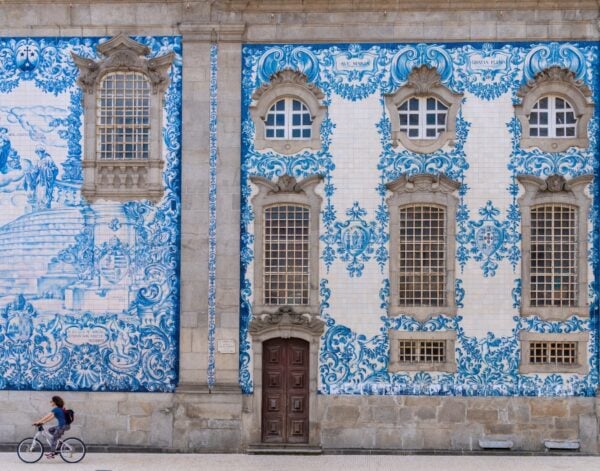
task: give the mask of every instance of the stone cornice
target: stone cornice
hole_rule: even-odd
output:
[[[569,0],[568,8],[561,2],[554,0],[505,0],[499,5],[495,2],[480,0],[429,0],[425,3],[412,0],[389,0],[367,1],[345,0],[284,0],[215,0],[212,6],[219,11],[252,12],[266,11],[271,12],[302,12],[323,11],[330,12],[365,11],[443,11],[498,10],[498,11],[539,9],[554,10],[577,9],[598,10],[597,0]]]
[[[238,24],[196,23],[183,23],[179,25],[179,30],[183,37],[184,42],[243,42],[246,30],[246,25],[242,23]]]

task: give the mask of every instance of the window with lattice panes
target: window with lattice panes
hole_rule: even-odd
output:
[[[440,133],[446,131],[447,121],[448,106],[443,103],[439,100],[433,97],[411,97],[400,105],[398,109],[400,124],[400,131],[406,133],[409,138],[414,139],[437,139]]]
[[[150,143],[150,95],[151,91],[149,81],[144,74],[136,72],[119,72],[107,73],[100,82],[97,97],[97,118],[96,122],[97,158],[104,160],[131,160],[136,159],[145,160],[149,159]]]
[[[296,98],[286,97],[275,102],[268,111],[265,118],[265,139],[281,139],[286,140],[307,139],[311,139],[312,125],[313,123],[310,111],[304,103]]]
[[[554,306],[561,307],[577,305],[578,270],[577,263],[578,258],[577,209],[571,206],[547,204],[539,206],[534,206],[531,210],[531,239],[530,274],[531,306],[537,307],[544,306]]]
[[[398,276],[399,286],[398,306],[443,306],[446,302],[446,213],[445,207],[430,205],[421,205],[418,204],[400,207],[399,228],[399,272]]]
[[[398,340],[398,361],[401,363],[442,363],[446,362],[446,340],[424,340],[408,339],[406,340]]]
[[[532,108],[529,117],[529,137],[536,137],[563,138],[572,138],[576,137],[577,127],[577,120],[574,108],[567,100],[557,96],[545,96],[536,102]]]
[[[289,204],[282,204],[268,207],[264,211],[264,304],[269,305],[305,305],[309,303],[309,270],[310,258],[309,249],[310,226],[310,211],[307,207]]]
[[[577,364],[577,342],[563,341],[533,341],[529,343],[529,363],[539,365],[573,365]]]

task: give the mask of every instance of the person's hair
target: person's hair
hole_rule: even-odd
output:
[[[62,398],[58,396],[54,396],[53,395],[52,400],[57,407],[61,408],[64,406],[64,402]]]

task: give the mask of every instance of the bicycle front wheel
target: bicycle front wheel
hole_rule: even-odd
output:
[[[59,451],[62,459],[69,463],[77,463],[81,461],[84,457],[86,453],[86,447],[82,440],[73,437],[69,437],[63,441]]]
[[[40,460],[43,454],[43,445],[32,437],[30,437],[22,440],[17,446],[17,454],[20,460],[26,463],[34,463]]]

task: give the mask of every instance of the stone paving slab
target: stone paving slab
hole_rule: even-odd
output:
[[[545,471],[595,470],[600,469],[600,456],[496,456],[384,455],[368,455],[274,456],[203,454],[126,454],[90,453],[80,464],[70,465],[63,462],[59,459],[49,460],[45,458],[34,465],[21,463],[15,453],[0,453],[0,471],[36,470],[109,471],[239,471],[308,471],[335,470],[352,471],[396,471],[400,470],[421,471],[488,471],[525,470]]]

